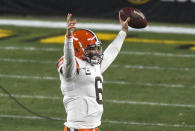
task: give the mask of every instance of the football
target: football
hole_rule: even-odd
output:
[[[143,13],[139,10],[135,8],[129,7],[125,8],[123,8],[119,11],[121,19],[124,21],[129,17],[130,17],[130,22],[128,24],[130,27],[138,29],[145,28],[147,25],[147,20]]]

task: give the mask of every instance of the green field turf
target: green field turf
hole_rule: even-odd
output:
[[[193,45],[170,44],[138,43],[132,43],[125,42],[120,54],[109,69],[103,74],[105,82],[103,86],[104,110],[100,131],[195,131],[195,77],[195,51],[187,49]],[[62,95],[60,89],[60,83],[56,69],[56,62],[63,54],[63,44],[58,44],[54,43],[46,44],[40,43],[40,39],[52,36],[61,35],[65,33],[65,29],[32,28],[28,27],[0,26],[0,29],[9,30],[13,31],[13,35],[5,38],[0,38],[0,85],[8,91],[19,101],[24,105],[33,111],[43,116],[60,118],[64,120],[56,121],[44,119],[34,118],[35,115],[28,112],[22,108],[0,89],[0,131],[62,131],[65,125],[63,125],[66,116],[62,101]],[[168,40],[195,41],[194,35],[176,34],[145,33],[139,32],[133,32],[129,31],[128,37],[143,38],[163,40]],[[105,49],[111,41],[103,41],[103,48]],[[103,31],[105,33],[115,33],[117,32]],[[94,31],[95,33],[100,31]]]

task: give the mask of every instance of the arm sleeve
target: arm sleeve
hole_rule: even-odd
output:
[[[69,78],[71,78],[75,76],[76,72],[76,61],[74,53],[73,42],[73,38],[67,38],[65,35],[64,48],[64,59],[63,66],[62,70],[63,68],[63,73],[64,77],[68,79]]]
[[[126,32],[122,31],[120,31],[116,37],[112,42],[106,49],[103,54],[104,54],[103,59],[101,63],[101,73],[102,73],[109,67],[116,57],[120,51],[121,48],[126,36]]]

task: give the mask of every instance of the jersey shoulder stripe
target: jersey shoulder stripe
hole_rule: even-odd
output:
[[[64,56],[62,56],[57,62],[57,68],[58,72],[64,73],[62,72],[62,68],[64,61]],[[76,64],[77,73],[79,73],[80,70],[79,65],[77,60],[75,58]]]
[[[58,71],[61,65],[62,65],[64,61],[64,57],[62,56],[57,62],[57,69]]]
[[[57,62],[57,70],[59,73],[63,73],[62,66],[63,68],[64,57],[62,56]]]

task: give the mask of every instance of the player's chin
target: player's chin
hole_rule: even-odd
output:
[[[95,60],[99,57],[95,55],[96,56],[92,56],[91,59]]]

